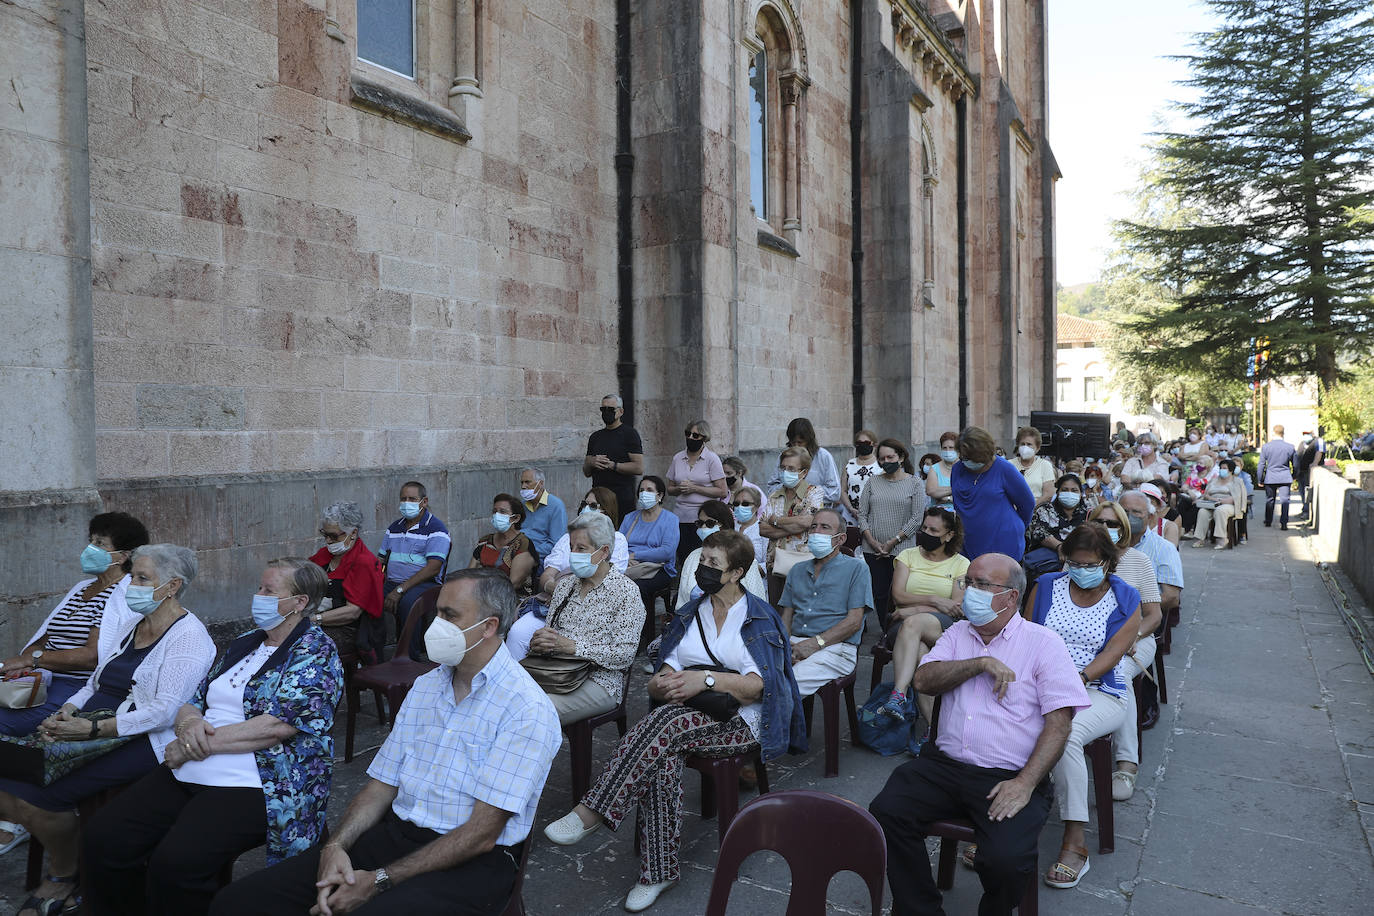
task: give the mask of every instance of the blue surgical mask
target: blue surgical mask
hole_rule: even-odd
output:
[[[1119,528],[1108,528],[1107,530],[1114,544],[1115,543],[1120,543],[1122,536],[1122,530]]]
[[[793,488],[797,486],[801,479],[801,473],[794,471],[786,470],[781,472],[780,477],[782,485],[787,488]]]
[[[90,543],[83,551],[80,557],[81,566],[84,573],[88,575],[98,575],[106,571],[112,563],[112,556],[110,552]]]
[[[266,595],[257,594],[253,597],[251,611],[254,622],[257,627],[264,630],[270,630],[281,624],[285,618],[279,613],[280,602],[289,599]]]
[[[1063,491],[1058,496],[1059,502],[1065,507],[1071,509],[1077,507],[1081,500],[1081,494],[1074,491]]]
[[[154,596],[158,587],[130,585],[126,591],[125,602],[130,610],[142,616],[147,616],[157,609],[170,594],[159,599]]]
[[[528,504],[535,500],[537,493],[537,489],[527,488],[523,488],[519,492],[521,499]]]
[[[982,626],[992,622],[1000,613],[992,608],[992,602],[996,596],[995,593],[972,587],[967,587],[964,592],[962,600],[962,609],[965,617],[968,621],[976,626]]]
[[[1104,567],[1099,565],[1085,568],[1070,567],[1069,573],[1073,583],[1084,589],[1092,589],[1100,586],[1106,575]]]
[[[986,466],[986,462],[980,462],[968,460],[964,460],[962,463],[969,471],[976,472],[982,469]]]
[[[941,453],[942,460],[952,465],[958,458],[958,454],[957,450],[943,450]]]
[[[639,509],[647,511],[652,509],[657,505],[658,501],[657,495],[653,492],[647,491],[640,491],[637,502]]]
[[[818,532],[813,532],[808,536],[807,545],[813,556],[819,559],[829,556],[834,549],[833,536]]]
[[[399,505],[400,514],[407,519],[412,519],[417,517],[420,513],[420,506],[419,502],[402,501]]]
[[[703,527],[705,526],[696,528],[698,539],[704,542],[706,538],[720,530],[720,527]]]
[[[1220,468],[1217,473],[1220,479],[1225,479],[1229,478],[1230,474],[1229,470],[1225,468]]]
[[[496,512],[491,515],[491,523],[494,529],[498,532],[505,532],[511,528],[513,516],[509,514]]]
[[[736,521],[742,524],[751,521],[753,514],[753,506],[742,505],[734,507],[733,512]]]
[[[571,552],[570,557],[570,567],[576,576],[583,579],[588,578],[595,574],[599,564],[592,560],[593,553]]]

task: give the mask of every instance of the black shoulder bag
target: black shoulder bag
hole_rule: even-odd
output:
[[[684,701],[683,705],[705,713],[718,722],[728,722],[738,714],[741,705],[738,699],[730,693],[713,689],[706,689]],[[714,665],[700,665],[690,666],[683,670],[707,670],[721,673],[738,674],[736,670],[724,667],[712,650],[707,639],[701,619],[699,610],[694,616],[703,647]]]

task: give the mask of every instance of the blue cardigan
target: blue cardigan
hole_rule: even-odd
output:
[[[680,537],[679,518],[661,507],[658,517],[652,524],[644,518],[640,510],[634,510],[621,521],[620,532],[626,537],[629,551],[634,554],[637,561],[661,563],[670,578],[678,574],[675,566]]]
[[[1098,655],[1140,606],[1140,594],[1135,588],[1116,576],[1111,574],[1107,579],[1118,605],[1108,619],[1104,642],[1098,650]],[[1033,622],[1044,626],[1051,605],[1054,582],[1067,576],[1068,572],[1055,572],[1040,576],[1036,581],[1036,594],[1031,616]],[[1129,687],[1119,673],[1117,666],[1099,679],[1102,692],[1122,698]]]
[[[992,465],[980,475],[970,471],[960,461],[954,464],[950,477],[954,509],[964,526],[965,538],[962,553],[971,560],[986,553],[1001,553],[1020,561],[1023,557],[1025,546],[1025,532],[1034,512],[1036,500],[1023,476],[1004,458],[994,457]]]

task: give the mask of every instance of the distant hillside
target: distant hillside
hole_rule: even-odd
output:
[[[1079,317],[1100,320],[1105,318],[1107,309],[1105,285],[1094,282],[1059,288],[1057,299],[1058,313]]]

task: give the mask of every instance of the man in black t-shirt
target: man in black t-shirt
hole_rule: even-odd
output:
[[[600,412],[605,428],[591,433],[583,466],[584,476],[591,478],[593,486],[605,487],[615,494],[619,516],[623,517],[635,508],[636,490],[635,480],[643,471],[643,448],[640,436],[636,430],[622,421],[623,401],[618,395],[608,395],[601,400]]]

